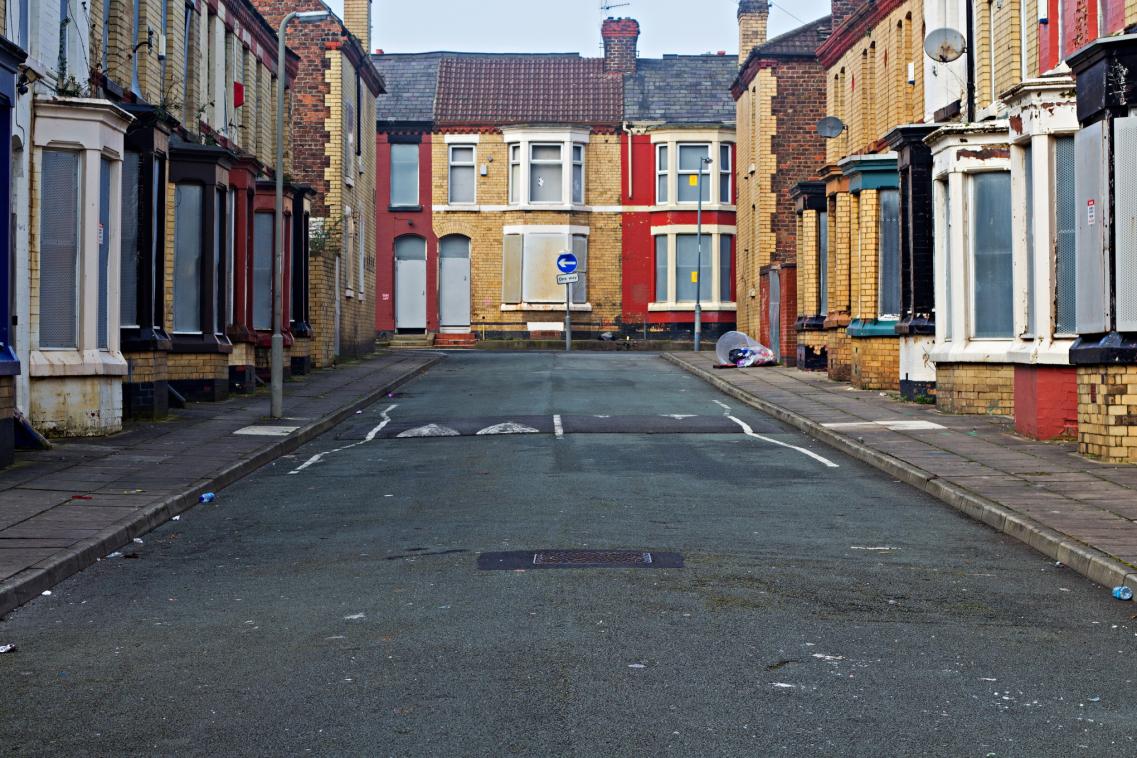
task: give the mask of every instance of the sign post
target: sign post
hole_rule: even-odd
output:
[[[558,256],[556,263],[558,269],[561,273],[556,278],[557,283],[566,285],[565,306],[565,321],[564,328],[566,353],[571,351],[571,318],[572,284],[579,281],[579,275],[576,271],[578,264],[576,256],[570,252],[564,252]]]

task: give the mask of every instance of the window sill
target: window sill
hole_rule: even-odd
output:
[[[692,302],[675,303],[659,302],[653,302],[648,304],[648,312],[668,312],[672,311],[683,312],[693,312],[696,305]],[[712,303],[702,303],[700,307],[704,311],[736,311],[737,307],[736,303]]]
[[[519,312],[523,311],[546,312],[564,312],[566,306],[562,303],[536,303],[502,304],[500,307],[501,312]],[[573,303],[570,309],[571,312],[590,312],[594,309],[591,303]]]
[[[420,212],[423,210],[423,206],[419,205],[404,205],[400,206],[392,205],[388,207],[388,211],[393,213],[406,212]]]
[[[350,288],[345,288],[345,298],[350,299],[354,299],[354,290]]]
[[[856,319],[847,326],[846,334],[853,338],[871,338],[890,337],[894,338],[898,336],[895,329],[898,319]]]
[[[1011,352],[1014,346],[1014,339],[1009,338],[1005,339],[963,340],[939,342],[929,352],[930,359],[936,363],[1011,363]]]
[[[29,361],[29,375],[33,377],[123,376],[128,374],[128,364],[120,353],[103,350],[53,349],[32,350]]]

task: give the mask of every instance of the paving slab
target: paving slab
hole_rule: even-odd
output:
[[[942,499],[967,514],[1012,535],[1102,584],[1122,584],[1137,571],[1137,468],[1103,464],[1078,455],[1075,443],[1069,441],[1041,442],[1016,435],[1009,419],[998,417],[947,415],[928,405],[901,402],[893,393],[859,390],[816,373],[779,366],[736,370],[713,370],[713,353],[670,353],[664,357],[738,399]],[[828,425],[900,419],[932,422],[945,428],[933,431],[893,429],[884,434]]]
[[[285,408],[292,420],[268,420],[269,402],[267,391],[251,396],[233,397],[221,403],[193,403],[160,422],[130,424],[120,433],[102,439],[61,440],[49,451],[19,451],[14,465],[0,473],[0,616],[194,505],[203,491],[217,491],[327,431],[339,422],[383,397],[441,360],[441,353],[401,353],[396,350],[307,375],[285,385]],[[234,434],[238,429],[257,424],[288,425],[295,429],[286,436],[247,436]]]

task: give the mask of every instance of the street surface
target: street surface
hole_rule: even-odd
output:
[[[458,354],[323,437],[228,489],[110,559],[74,577],[0,622],[0,643],[18,646],[0,657],[0,746],[6,754],[510,755],[838,755],[1049,756],[1137,755],[1132,659],[1137,647],[1134,605],[1114,602],[1105,590],[915,490],[789,430],[650,354]],[[480,553],[571,549],[680,553],[685,567],[478,570]]]

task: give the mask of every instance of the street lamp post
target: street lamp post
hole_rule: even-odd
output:
[[[294,18],[304,22],[314,22],[324,20],[331,15],[331,11],[310,11],[306,12],[289,12],[281,21],[278,32],[278,47],[275,173],[275,235],[273,309],[273,332],[271,340],[271,418],[283,417],[283,337],[282,333],[283,303],[284,232],[283,217],[284,145],[284,111],[286,72],[286,27]]]
[[[694,351],[699,352],[701,348],[702,311],[701,302],[702,270],[701,264],[702,260],[702,200],[703,168],[710,165],[712,161],[710,157],[704,157],[700,161],[697,184],[697,261],[695,281],[696,285],[696,299],[694,317]]]

